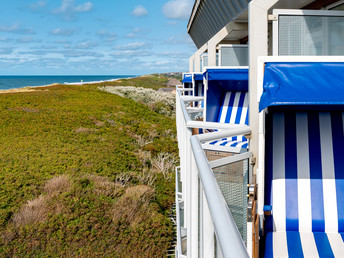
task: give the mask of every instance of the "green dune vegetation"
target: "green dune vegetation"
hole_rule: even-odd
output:
[[[164,76],[152,75],[108,83],[85,85],[60,85],[38,88],[31,92],[0,95],[0,256],[69,256],[162,257],[170,246],[174,234],[172,223],[168,217],[174,200],[174,177],[173,170],[177,160],[177,148],[175,122],[171,115],[174,108],[161,99],[155,103],[126,98],[106,91],[108,86],[131,86],[155,89],[165,86],[168,78]]]

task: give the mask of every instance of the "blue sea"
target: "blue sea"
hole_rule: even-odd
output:
[[[112,75],[114,76],[106,75],[107,76],[101,75],[75,75],[71,76],[0,76],[0,90],[12,89],[25,87],[30,86],[42,86],[49,85],[54,83],[65,84],[81,84],[93,82],[99,82],[110,81],[118,79],[136,77],[136,75]]]

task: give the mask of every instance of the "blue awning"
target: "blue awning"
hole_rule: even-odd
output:
[[[248,91],[248,69],[240,69],[234,68],[236,69],[207,69],[204,74],[204,77],[208,80],[208,84],[210,82],[216,82],[216,84],[220,85],[228,90],[235,91]]]
[[[182,83],[192,83],[192,74],[184,74],[183,77]]]
[[[321,63],[317,62],[284,62],[286,63],[278,62],[274,63],[266,63],[265,66],[263,86],[263,93],[260,100],[259,109],[261,111],[267,107],[271,106],[288,105],[344,105],[344,63],[332,62]]]
[[[194,81],[203,81],[203,74],[201,73],[194,73]]]

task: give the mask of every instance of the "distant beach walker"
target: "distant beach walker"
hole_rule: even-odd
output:
[[[49,86],[54,84],[79,85],[104,82],[113,81],[120,79],[128,78],[137,77],[137,75],[82,75],[64,76],[59,76],[0,76],[0,90],[18,89],[21,88],[43,86]],[[27,90],[23,89],[25,91],[29,91]]]

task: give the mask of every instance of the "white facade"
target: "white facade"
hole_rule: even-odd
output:
[[[200,97],[194,98],[183,95],[182,89],[177,92],[177,126],[180,162],[178,169],[177,185],[182,186],[177,192],[178,235],[178,244],[176,250],[177,257],[259,257],[258,245],[259,233],[263,226],[263,219],[264,181],[259,171],[264,170],[264,156],[261,143],[264,139],[264,119],[263,114],[258,112],[258,104],[261,93],[262,75],[261,68],[257,66],[261,56],[278,55],[316,56],[321,55],[344,55],[344,11],[327,11],[301,10],[304,6],[316,7],[319,1],[303,0],[299,1],[275,0],[254,0],[249,2],[240,15],[221,29],[195,52],[189,59],[189,72],[204,72],[206,68],[205,61],[206,56],[208,66],[226,65],[231,63],[224,60],[224,49],[235,46],[247,50],[247,60],[249,68],[249,126],[239,126],[194,120],[195,117],[205,117],[204,109],[197,110],[193,102],[207,99]],[[238,162],[247,163],[247,183],[247,205],[249,209],[246,228],[244,233],[236,228],[233,218],[222,189],[217,180],[216,169],[220,167],[229,166]],[[249,139],[249,148],[247,152],[234,154],[218,160],[209,161],[202,144],[205,140],[213,140],[235,135],[246,135]],[[203,1],[196,1],[194,9],[189,21],[189,30],[192,30],[192,22]],[[333,2],[323,9],[343,10],[343,1]],[[195,128],[203,129],[215,129],[220,131],[205,134],[195,135]],[[221,5],[221,1],[213,0],[214,6]],[[238,57],[233,63],[240,65]],[[235,1],[227,0],[234,6]],[[310,21],[318,21],[310,26]],[[217,65],[216,58],[219,54],[219,60]],[[222,15],[216,12],[212,15]],[[296,37],[297,43],[293,41]]]

